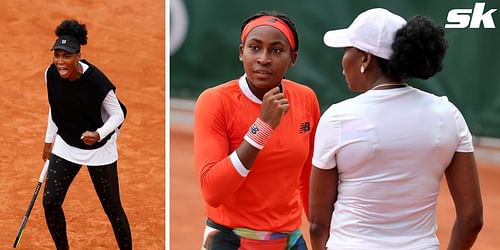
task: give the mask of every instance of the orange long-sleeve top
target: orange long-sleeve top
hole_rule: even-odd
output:
[[[200,183],[207,216],[215,222],[232,228],[243,227],[261,231],[284,232],[292,231],[300,227],[303,207],[308,217],[309,178],[312,164],[313,140],[320,114],[318,102],[315,94],[309,87],[284,79],[282,83],[283,91],[289,102],[289,108],[267,143],[259,153],[247,175],[242,175],[229,157],[240,145],[249,128],[260,114],[260,102],[249,89],[244,76],[238,80],[233,80],[204,91],[197,99],[194,118],[194,147],[196,172]]]

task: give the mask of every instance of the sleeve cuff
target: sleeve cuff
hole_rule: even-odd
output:
[[[45,138],[44,142],[47,143],[54,143],[54,142],[56,138],[56,134],[53,134],[47,133],[45,137]]]
[[[100,131],[100,129],[98,129],[95,131],[99,134],[99,138],[98,142],[100,142],[103,138],[103,133],[104,132]]]
[[[315,167],[319,169],[328,170],[332,169],[336,167],[337,167],[336,163],[333,163],[333,164],[329,166],[317,160],[313,159],[312,162],[313,167]]]
[[[54,143],[55,139],[55,137],[52,137],[48,138],[50,137],[46,137],[44,142],[47,143]]]
[[[245,168],[243,164],[241,162],[238,156],[237,155],[236,151],[233,151],[230,156],[230,161],[231,159],[232,164],[236,170],[241,176],[245,177],[248,175],[249,171],[249,170]]]

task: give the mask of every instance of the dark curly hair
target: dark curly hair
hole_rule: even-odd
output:
[[[80,23],[76,20],[72,19],[67,19],[69,20],[63,20],[57,27],[55,31],[56,36],[60,37],[61,36],[66,35],[74,37],[79,41],[80,45],[86,45],[87,43],[87,32],[86,25]]]
[[[264,16],[272,16],[277,18],[285,22],[287,26],[291,29],[295,42],[295,47],[294,51],[298,51],[299,45],[298,33],[293,22],[288,16],[283,13],[276,11],[272,10],[274,11],[261,11],[247,18],[242,24],[241,28],[241,32],[242,32],[246,25],[251,21],[259,17]]]
[[[447,40],[445,39],[443,27],[436,24],[428,17],[420,16],[415,16],[409,20],[404,26],[397,31],[392,45],[393,53],[388,61],[377,57],[379,64],[385,74],[397,77],[404,81],[410,78],[428,79],[442,70],[442,61],[448,46]]]

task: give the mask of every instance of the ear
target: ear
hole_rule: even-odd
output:
[[[244,60],[242,60],[243,50],[243,44],[240,44],[239,49],[239,60],[242,61]]]
[[[364,52],[363,53],[362,59],[362,63],[361,65],[366,69],[368,69],[368,67],[371,63],[371,62],[375,60],[374,56],[371,54]]]
[[[291,60],[289,66],[289,68],[294,66],[298,55],[298,52],[296,51],[292,51],[291,54]]]

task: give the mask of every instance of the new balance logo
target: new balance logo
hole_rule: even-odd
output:
[[[300,124],[299,133],[304,133],[310,131],[311,127],[310,129],[310,122],[303,122]]]
[[[277,22],[278,19],[273,17],[265,20],[268,22],[273,23]]]
[[[258,134],[256,133],[260,130],[259,129],[256,125],[252,125],[250,129],[250,132],[253,134]]]

